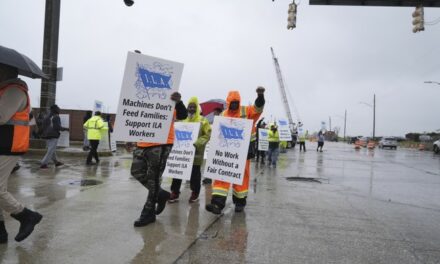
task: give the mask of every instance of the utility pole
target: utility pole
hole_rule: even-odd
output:
[[[344,121],[344,141],[346,141],[346,126],[347,114],[347,110],[345,110]]]
[[[331,122],[331,116],[329,116],[329,131],[333,131],[330,129],[332,129]]]
[[[376,108],[376,97],[374,93],[373,108],[373,141],[375,138],[375,124]]]
[[[48,76],[47,80],[42,79],[40,101],[40,111],[48,111],[51,105],[55,104],[56,94],[57,69],[58,47],[59,31],[60,9],[60,0],[46,0],[44,34],[43,52],[42,71]]]

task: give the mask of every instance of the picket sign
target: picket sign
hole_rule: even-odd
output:
[[[261,151],[267,151],[269,150],[269,146],[268,135],[269,131],[268,129],[264,129],[260,128],[259,130],[258,128],[258,134],[259,132],[258,139],[258,150]]]
[[[253,121],[248,119],[235,118],[216,116],[213,123],[210,144],[205,167],[204,176],[210,178],[240,185],[243,183],[245,169],[251,134],[253,123]]]
[[[57,147],[70,147],[70,132],[68,131],[61,131],[60,134],[60,136],[58,140]],[[68,114],[61,114],[59,115],[61,123],[61,127],[66,128],[70,128],[70,115]]]
[[[183,64],[132,52],[128,52],[124,76],[121,89],[117,113],[115,122],[114,133],[115,140],[121,141],[132,142],[166,143],[173,118],[175,102],[170,99],[171,94],[178,90],[183,70]]]
[[[195,148],[193,144],[195,143],[198,137],[200,127],[200,123],[196,122],[195,123],[183,122],[174,122],[175,133],[175,137],[173,146],[171,151],[168,157],[165,170],[164,169],[163,177],[175,178],[185,180],[190,180],[195,153]]]

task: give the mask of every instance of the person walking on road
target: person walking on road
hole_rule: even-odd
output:
[[[144,205],[139,218],[134,222],[134,226],[137,227],[145,226],[156,221],[156,215],[158,215],[164,210],[166,203],[170,197],[170,193],[162,189],[160,185],[162,176],[166,166],[166,162],[171,151],[174,142],[174,119],[173,121],[168,134],[167,143],[165,144],[141,142],[137,142],[137,148],[133,154],[133,162],[131,168],[131,175],[149,190],[147,200]],[[174,92],[171,96],[171,100],[175,102],[174,118],[176,120],[184,120],[188,115],[186,107],[182,102],[180,93]]]
[[[210,138],[211,134],[211,127],[208,120],[200,114],[200,109],[197,97],[191,97],[189,101],[187,106],[188,116],[183,122],[196,122],[200,123],[200,128],[197,140],[194,144],[195,148],[195,155],[191,175],[190,184],[190,188],[192,192],[189,201],[191,203],[198,201],[198,199],[201,187],[201,166],[203,162],[203,158],[206,145]],[[178,201],[182,179],[173,179],[171,187],[171,195],[169,201],[171,203]]]
[[[56,150],[61,131],[67,131],[70,129],[61,127],[61,121],[59,116],[60,108],[55,104],[50,107],[50,113],[45,117],[43,121],[43,125],[42,138],[46,140],[46,145],[47,151],[41,162],[40,169],[47,169],[49,161],[52,160],[56,168],[65,164],[59,161],[56,154]]]
[[[21,241],[28,237],[33,231],[35,226],[40,222],[43,216],[37,212],[32,211],[26,208],[11,195],[7,190],[9,177],[20,156],[28,151],[30,131],[29,124],[30,100],[26,83],[18,78],[18,72],[17,68],[0,64],[0,163],[0,245],[8,242],[8,234],[6,229],[2,210],[10,213],[12,217],[20,222],[19,231],[15,238],[16,241]]]
[[[268,153],[268,159],[269,165],[271,165],[275,168],[277,163],[279,152],[279,146],[280,142],[279,137],[279,133],[275,124],[272,124],[268,133],[269,148]]]
[[[85,122],[83,126],[87,131],[87,137],[90,143],[90,150],[87,157],[86,164],[87,165],[94,165],[99,163],[100,162],[97,149],[102,136],[102,131],[107,131],[109,127],[105,125],[103,120],[101,116],[101,112],[100,111],[96,111],[94,116],[89,119]],[[93,163],[92,161],[93,157],[97,163]]]
[[[317,150],[316,149],[317,153],[320,148],[320,152],[323,152],[322,147],[323,149],[324,143],[324,136],[322,132],[323,131],[319,131],[318,136],[317,134],[317,139],[318,143]]]
[[[304,131],[303,125],[300,121],[298,127],[299,125],[298,131],[300,150],[298,151],[304,150],[305,153],[306,151],[306,147],[305,143],[306,139],[308,136],[308,131]]]
[[[223,116],[228,117],[240,118],[253,120],[251,141],[250,144],[245,169],[243,183],[242,185],[233,185],[233,202],[235,205],[235,212],[241,212],[245,209],[248,192],[250,177],[250,161],[255,155],[256,128],[255,124],[261,115],[265,104],[265,100],[264,96],[265,88],[261,87],[256,88],[257,97],[253,105],[249,106],[241,106],[241,99],[238,91],[230,91],[227,98],[227,108],[222,114]],[[211,203],[206,206],[206,210],[215,214],[221,214],[221,213],[225,206],[227,197],[229,191],[230,183],[217,180],[215,180],[213,184],[213,189]]]
[[[261,164],[264,165],[265,163],[265,157],[266,151],[262,151],[258,150],[259,138],[259,130],[262,129],[266,129],[266,124],[263,122],[264,118],[261,118],[258,122],[256,126],[257,127],[256,136],[256,162],[257,164],[260,160],[260,156],[261,158]]]
[[[86,151],[90,150],[90,143],[87,136],[87,129],[85,128],[83,128],[83,150]],[[84,117],[83,118],[83,124],[87,122],[92,116],[92,111],[86,111],[86,113]]]

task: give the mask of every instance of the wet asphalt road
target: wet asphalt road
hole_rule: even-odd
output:
[[[295,149],[281,155],[277,169],[252,163],[253,175],[248,205],[244,213],[234,213],[232,204],[228,205],[222,216],[218,217],[206,212],[203,207],[210,196],[210,186],[204,186],[199,204],[188,204],[189,187],[182,188],[182,197],[179,203],[169,205],[155,223],[143,228],[133,228],[132,223],[137,218],[148,192],[129,175],[131,158],[127,153],[103,159],[98,167],[86,167],[83,160],[76,157],[63,159],[68,165],[60,169],[38,170],[38,157],[25,157],[20,170],[10,178],[9,187],[11,192],[28,206],[41,212],[45,217],[32,236],[20,244],[12,240],[19,224],[8,216],[5,221],[11,238],[9,244],[0,246],[1,263],[264,263],[440,263],[440,157],[431,153],[405,149],[391,150],[355,151],[352,145],[337,143],[326,143],[323,153],[314,152],[315,143],[307,143],[308,152],[300,153]],[[103,183],[95,186],[78,186],[79,181],[84,179],[95,180]],[[314,178],[322,182],[288,181],[288,177]],[[165,179],[163,185],[168,189],[170,180]]]

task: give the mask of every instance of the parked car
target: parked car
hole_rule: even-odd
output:
[[[379,148],[384,148],[397,149],[397,140],[394,138],[388,137],[384,137],[386,138],[382,138],[379,143]]]
[[[440,140],[438,140],[434,142],[433,145],[433,150],[436,154],[440,153]]]

